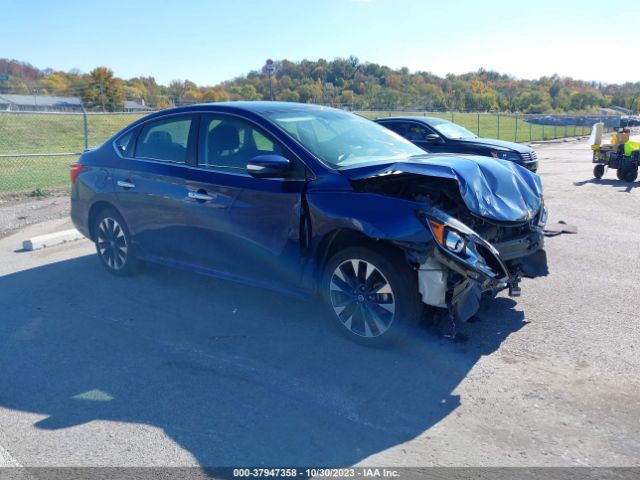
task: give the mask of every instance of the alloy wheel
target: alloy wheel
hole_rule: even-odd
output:
[[[107,266],[113,270],[121,270],[126,264],[128,252],[128,244],[126,235],[121,225],[114,218],[108,217],[103,218],[98,227],[97,238],[97,243],[98,251]]]
[[[343,262],[337,266],[332,275],[329,286],[331,303],[338,320],[353,334],[367,338],[377,337],[385,333],[394,321],[395,311],[395,297],[389,282],[380,270],[372,263],[359,259],[351,259]]]

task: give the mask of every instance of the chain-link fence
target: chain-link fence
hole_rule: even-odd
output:
[[[98,146],[123,127],[145,115],[140,113],[119,113],[113,114],[95,113],[11,112],[1,111],[0,116],[0,201],[5,201],[26,196],[41,196],[67,191],[69,187],[68,165],[77,160],[81,152],[88,147]]]
[[[68,165],[76,161],[81,152],[87,147],[98,146],[126,125],[142,117],[145,113],[87,113],[13,112],[1,111],[0,116],[0,202],[19,197],[48,195],[67,191],[69,187]],[[531,115],[443,112],[410,112],[394,110],[380,111],[361,111],[356,113],[371,118],[400,115],[429,116],[445,118],[461,125],[480,136],[519,142],[526,142],[574,136],[588,135],[592,125],[598,121],[604,121],[607,128],[614,128],[620,124],[620,117],[613,116],[573,115]]]
[[[553,115],[490,113],[476,112],[435,112],[415,111],[411,112],[394,110],[378,111],[355,111],[360,115],[373,119],[382,117],[397,116],[425,116],[446,119],[462,126],[479,136],[520,143],[548,140],[570,137],[589,135],[593,124],[597,122],[604,122],[606,129],[610,130],[620,126],[620,116],[604,115]]]

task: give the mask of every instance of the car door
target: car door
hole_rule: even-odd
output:
[[[442,147],[444,144],[440,142],[427,140],[427,135],[433,134],[437,134],[437,132],[418,122],[393,120],[379,122],[384,126],[392,130],[421,148],[428,152],[432,152],[445,151]]]
[[[189,220],[184,216],[183,205],[186,193],[185,180],[192,148],[189,139],[192,134],[193,116],[184,114],[171,116],[143,124],[137,131],[137,137],[132,152],[125,156],[119,167],[114,173],[116,203],[126,222],[141,256],[180,259],[189,249],[188,241],[184,234]]]
[[[445,138],[433,129],[423,123],[415,122],[407,122],[405,129],[405,137],[413,143],[427,151],[433,153],[446,152],[450,152],[449,144]],[[438,137],[433,137],[435,135]]]
[[[197,154],[198,161],[197,176],[187,180],[186,187],[191,198],[187,200],[188,216],[195,219],[190,261],[229,275],[271,284],[297,282],[300,274],[300,241],[302,195],[306,183],[304,166],[269,135],[254,124],[238,117],[207,113],[200,118]],[[247,173],[246,164],[251,158],[264,154],[278,154],[288,156],[294,165],[290,179],[256,179]]]

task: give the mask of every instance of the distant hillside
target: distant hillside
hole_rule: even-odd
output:
[[[272,84],[274,100],[308,102],[348,106],[355,109],[388,109],[392,108],[469,111],[511,111],[535,113],[596,112],[600,107],[618,106],[637,112],[640,104],[640,82],[608,85],[554,76],[530,80],[519,80],[507,75],[485,70],[459,75],[450,74],[443,78],[427,72],[410,73],[406,67],[396,70],[373,63],[361,62],[355,57],[344,59],[293,62],[286,60],[276,61]],[[105,67],[98,67],[86,74],[77,71],[63,72],[46,69],[42,70],[17,60],[0,59],[0,75],[9,75],[9,81],[0,82],[0,93],[20,93],[44,95],[79,95],[88,108],[99,110],[120,110],[125,100],[142,101],[155,109],[187,103],[233,100],[256,100],[269,98],[269,78],[264,68],[213,86],[199,86],[188,80],[174,80],[168,85],[158,85],[153,77],[139,77],[125,80],[113,76],[113,72]]]

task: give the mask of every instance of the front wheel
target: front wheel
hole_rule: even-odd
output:
[[[596,179],[601,179],[604,174],[605,170],[605,166],[601,164],[596,164],[598,165],[595,165],[593,170],[593,174]]]
[[[332,316],[340,331],[359,343],[371,346],[380,346],[405,338],[418,321],[424,310],[418,289],[416,272],[410,267],[402,254],[390,248],[384,249],[361,247],[350,247],[336,253],[327,263],[322,283],[323,295],[329,307],[329,315]]]
[[[132,249],[130,233],[122,217],[115,210],[107,209],[99,213],[94,226],[96,250],[99,258],[106,269],[112,274],[122,276],[130,275],[135,272],[137,264],[134,253]]]

